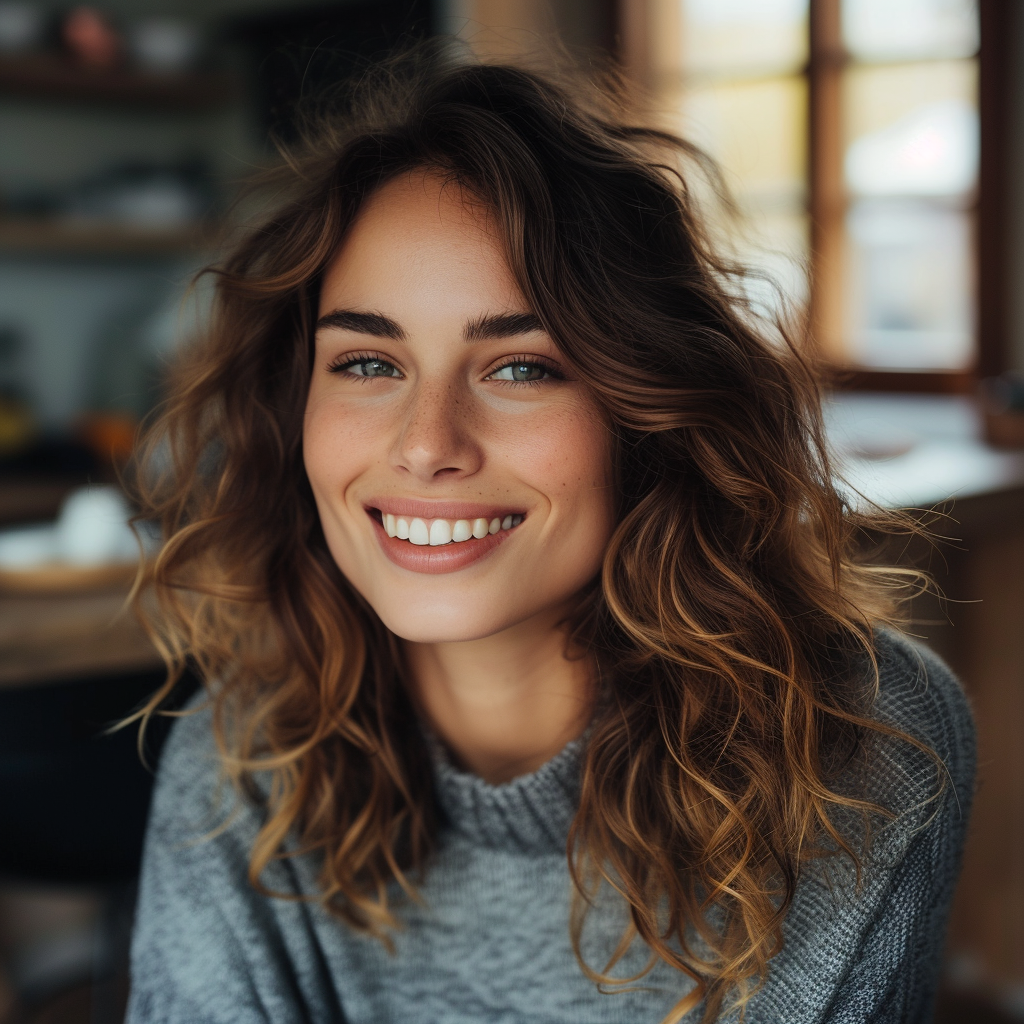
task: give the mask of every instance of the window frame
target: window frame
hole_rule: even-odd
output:
[[[832,385],[838,389],[946,393],[972,393],[979,378],[1005,372],[1010,363],[1009,312],[1009,232],[1007,212],[1011,189],[1007,144],[1014,13],[1004,0],[979,0],[980,42],[978,58],[980,134],[980,165],[974,214],[975,318],[973,364],[964,370],[910,370],[852,367],[827,362],[827,352],[841,335],[844,279],[845,218],[848,200],[843,180],[842,76],[850,60],[842,44],[840,0],[809,0],[809,57],[803,73],[807,84],[807,178],[810,243],[809,313],[813,339],[820,339]],[[649,92],[657,93],[671,60],[663,49],[673,15],[670,5],[680,0],[619,0],[617,55],[627,74]]]

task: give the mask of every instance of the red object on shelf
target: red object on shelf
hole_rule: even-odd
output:
[[[123,52],[122,39],[98,10],[83,5],[72,10],[65,19],[62,26],[62,39],[69,52],[85,67],[101,70],[113,68],[120,62]]]

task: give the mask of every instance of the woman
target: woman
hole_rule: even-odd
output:
[[[854,562],[857,531],[885,523],[850,511],[832,485],[813,375],[791,347],[739,301],[736,272],[711,249],[678,159],[695,155],[674,137],[635,127],[597,92],[576,94],[524,69],[438,61],[367,83],[352,115],[292,166],[294,196],[219,269],[217,317],[209,339],[181,369],[153,445],[169,466],[142,497],[168,537],[151,577],[163,613],[155,622],[174,676],[187,657],[207,680],[208,701],[178,724],[164,754],[148,836],[134,949],[130,1021],[599,1022],[745,1019],[752,1022],[920,1021],[929,1016],[974,769],[969,711],[946,668],[883,623],[892,621],[900,577]]]

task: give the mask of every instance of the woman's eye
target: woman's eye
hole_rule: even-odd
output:
[[[552,372],[545,366],[537,363],[517,362],[502,367],[490,375],[488,379],[521,382],[529,382],[543,379],[553,376]]]
[[[331,372],[345,372],[355,376],[364,377],[397,377],[402,376],[397,368],[391,363],[381,359],[359,359],[336,365],[331,368]]]

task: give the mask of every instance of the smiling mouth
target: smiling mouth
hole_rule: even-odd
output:
[[[464,543],[474,539],[481,540],[488,536],[513,529],[521,524],[526,516],[519,514],[508,514],[503,517],[449,520],[441,518],[429,519],[395,515],[373,507],[371,514],[383,528],[388,537],[409,542],[411,545],[436,547]]]

